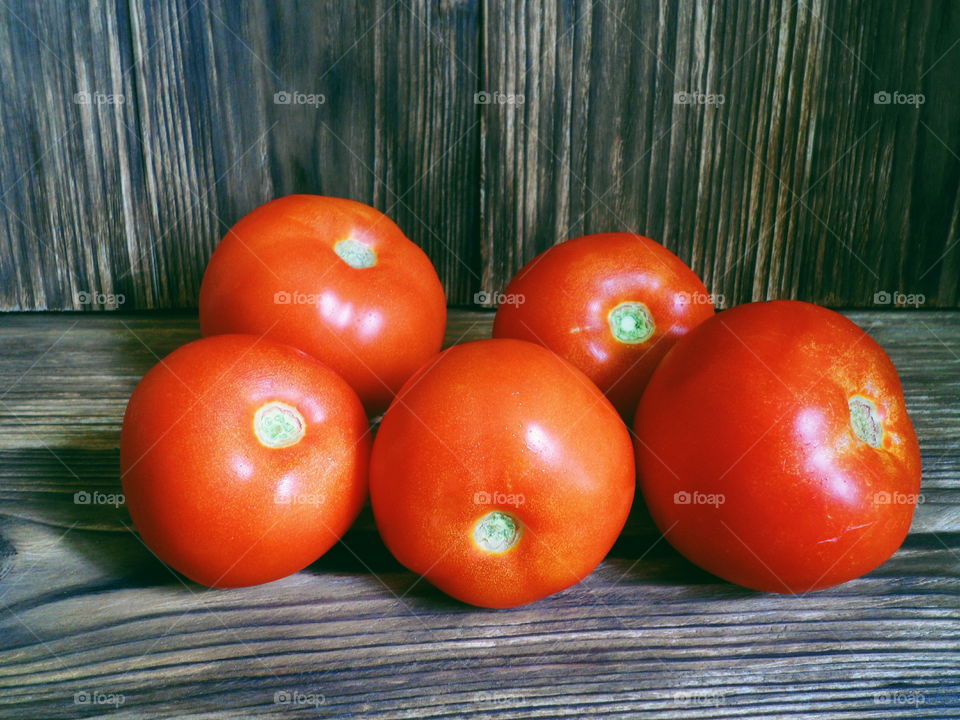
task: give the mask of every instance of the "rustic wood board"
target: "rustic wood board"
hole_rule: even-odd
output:
[[[728,305],[749,300],[794,297],[835,305],[870,307],[877,292],[922,293],[930,306],[957,306],[960,257],[957,253],[960,195],[960,95],[952,91],[960,64],[960,3],[848,3],[813,0],[754,2],[643,0],[628,3],[498,0],[484,3],[485,88],[508,99],[483,107],[483,235],[485,288],[501,288],[521,264],[562,239],[586,233],[630,230],[660,240],[692,266]],[[923,105],[876,104],[875,92],[925,93]]]
[[[367,202],[387,212],[432,257],[453,305],[472,305],[477,291],[500,291],[522,263],[557,241],[585,232],[632,230],[660,240],[696,269],[728,305],[750,299],[789,297],[875,309],[876,293],[922,294],[927,307],[960,307],[960,92],[960,4],[954,0],[855,2],[828,0],[541,0],[435,0],[313,1],[141,0],[3,0],[0,17],[0,309],[100,309],[122,296],[122,309],[193,308],[208,255],[227,228],[260,203],[293,192],[332,194]],[[874,102],[877,93],[923,94],[923,105]],[[723,104],[677,102],[677,93],[723,95]],[[322,104],[274,101],[283,92],[325,97]]]
[[[479,283],[479,119],[473,95],[479,80],[478,4],[395,0],[355,3],[198,0],[77,2],[13,0],[0,6],[0,69],[3,73],[0,136],[5,150],[0,155],[0,309],[97,309],[115,304],[96,300],[122,297],[122,308],[195,308],[201,277],[212,250],[229,227],[261,203],[292,192],[334,195],[366,202],[386,212],[429,255],[441,274],[451,303],[469,303]],[[89,103],[74,102],[76,93],[87,93]]]
[[[528,607],[502,611],[478,610],[451,600],[402,569],[379,541],[368,510],[336,549],[301,573],[263,587],[214,592],[185,582],[158,563],[132,532],[124,507],[75,503],[75,493],[119,492],[117,443],[124,403],[139,377],[161,356],[199,335],[195,316],[184,314],[0,314],[0,717],[231,717],[282,714],[298,709],[319,717],[398,718],[484,717],[831,718],[950,718],[960,713],[960,312],[848,312],[888,349],[900,371],[924,453],[924,501],[905,545],[889,562],[868,576],[833,589],[798,597],[757,594],[720,581],[690,566],[664,543],[639,509],[607,560],[582,584]],[[453,311],[446,343],[489,336],[491,313]]]

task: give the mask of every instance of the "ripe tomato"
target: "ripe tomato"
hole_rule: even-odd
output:
[[[639,483],[653,518],[668,540],[692,562],[727,580],[758,590],[795,593],[831,586],[862,575],[887,560],[901,544],[910,526],[920,485],[921,457],[895,368],[881,347],[860,328],[836,312],[803,302],[777,301],[742,305],[708,320],[676,344],[656,370],[638,407],[635,422]]]
[[[518,272],[505,291],[506,303],[499,306],[494,323],[494,336],[522,339],[544,345],[574,364],[596,383],[623,416],[631,419],[640,395],[658,362],[677,339],[715,312],[712,299],[697,275],[669,250],[650,239],[630,233],[608,233],[582,236],[559,244],[542,253]]]
[[[609,551],[626,521],[634,493],[634,468],[629,434],[610,403],[582,373],[554,354],[534,344],[513,340],[483,340],[451,347],[409,380],[385,415],[375,440],[371,464],[371,501],[378,529],[388,548],[402,564],[454,597],[475,605],[500,608],[531,602],[575,584],[591,572]]]
[[[304,568],[325,553],[351,525],[365,500],[369,449],[368,423],[359,399],[343,379],[321,363],[293,348],[251,336],[224,335],[192,342],[174,351],[146,374],[129,399],[121,436],[121,464],[123,488],[131,515],[144,542],[164,562],[200,584],[219,587],[247,586],[275,580]]]
[[[387,217],[372,207],[346,199],[294,194],[269,202],[246,215],[228,232],[214,252],[204,276],[200,294],[200,318],[203,335],[248,332],[298,347],[324,362],[348,381],[372,415],[383,410],[406,379],[441,348],[446,322],[445,292],[428,257]]]

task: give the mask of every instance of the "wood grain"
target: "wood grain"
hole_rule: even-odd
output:
[[[53,3],[46,13],[27,0],[13,0],[0,8],[0,62],[14,82],[6,86],[5,107],[15,108],[13,120],[0,130],[5,146],[0,175],[7,196],[0,250],[4,280],[0,305],[3,309],[101,309],[105,304],[78,301],[76,291],[123,295],[125,309],[195,307],[202,272],[217,241],[243,215],[269,199],[291,193],[329,194],[364,201],[388,213],[437,265],[452,303],[467,303],[479,281],[478,120],[472,98],[478,64],[478,8],[468,3],[398,0],[348,4],[331,1],[290,3],[179,0],[161,3],[132,0],[116,9],[117,19],[96,3],[83,15],[76,4]],[[73,92],[88,86],[101,92],[123,92],[127,101],[120,107],[72,105]],[[89,68],[90,80],[74,68]],[[38,197],[37,183],[49,189]]]
[[[0,299],[3,310],[90,307],[81,301],[85,294],[123,295],[131,285],[121,279],[127,268],[126,255],[136,248],[145,226],[146,210],[141,201],[143,170],[136,137],[127,131],[137,118],[133,78],[126,70],[133,63],[126,2],[99,2],[89,5],[54,0],[48,3],[16,2],[0,5],[0,134]],[[99,306],[116,307],[117,302],[103,302]]]
[[[696,269],[727,306],[750,299],[794,297],[837,306],[878,308],[877,293],[922,295],[926,307],[960,307],[960,97],[953,86],[960,69],[960,4],[948,0],[843,3],[830,0],[710,0],[560,1],[378,0],[364,3],[101,0],[89,2],[6,0],[0,7],[0,144],[0,309],[104,309],[122,296],[124,309],[195,307],[204,264],[224,230],[252,208],[280,194],[304,192],[349,196],[385,210],[433,259],[454,305],[472,305],[477,290],[500,291],[523,263],[561,239],[588,232],[632,229],[662,241]],[[875,104],[877,92],[923,94],[923,105]],[[274,103],[282,91],[324,96],[323,104]],[[677,93],[723,95],[723,104],[678,104]],[[475,105],[477,92],[495,93],[499,101]],[[74,103],[77,92],[89,92],[93,103]]]
[[[730,305],[749,300],[792,297],[838,306],[874,307],[876,292],[924,294],[927,306],[955,307],[958,301],[960,200],[960,97],[951,89],[960,68],[960,5],[953,3],[841,3],[817,0],[756,2],[645,0],[633,3],[505,1],[484,4],[484,79],[488,90],[523,96],[526,102],[483,107],[483,210],[484,286],[501,289],[520,265],[560,240],[591,232],[630,230],[661,240],[702,275],[708,287]],[[924,93],[923,105],[875,105],[875,92]],[[678,93],[723,96],[702,104],[678,101]]]
[[[904,546],[888,563],[862,579],[806,596],[772,596],[739,589],[693,568],[667,546],[638,507],[608,559],[582,584],[531,606],[504,611],[478,611],[447,598],[397,565],[377,536],[368,510],[339,546],[307,570],[265,587],[213,592],[186,582],[160,565],[132,532],[124,506],[76,503],[75,493],[119,492],[117,443],[124,402],[140,376],[161,356],[198,335],[195,316],[184,314],[0,314],[0,717],[261,717],[301,710],[320,717],[407,718],[498,717],[735,718],[948,718],[960,715],[960,358],[960,313],[906,311],[847,313],[886,347],[900,372],[924,456],[923,502]],[[491,313],[453,311],[446,344],[489,336]],[[301,705],[282,702],[296,692]]]

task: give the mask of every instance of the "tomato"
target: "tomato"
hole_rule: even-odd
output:
[[[631,418],[648,379],[661,358],[677,339],[714,313],[713,300],[696,274],[671,252],[651,239],[628,233],[608,233],[582,236],[559,244],[542,253],[521,269],[508,286],[496,315],[493,336],[522,339],[544,345],[574,364],[597,384],[624,417]]]
[[[445,294],[430,260],[387,216],[364,204],[340,198],[293,194],[270,202],[246,215],[228,232],[214,252],[204,276],[200,294],[200,320],[203,334],[242,333],[261,335],[302,349],[333,368],[354,388],[371,414],[381,413],[406,379],[441,348],[446,322]]]
[[[714,316],[676,343],[657,368],[638,407],[635,423],[639,483],[654,521],[674,547],[695,564],[731,582],[764,591],[797,593],[830,586],[858,577],[886,561],[901,544],[910,526],[920,486],[921,463],[918,445],[895,368],[879,344],[855,324],[833,311],[796,300],[745,304]]]
[[[379,531],[388,548],[401,563],[453,597],[478,606],[501,608],[531,602],[573,585],[591,572],[607,554],[625,523],[634,493],[635,474],[629,433],[612,406],[583,374],[554,354],[535,344],[508,339],[475,341],[450,348],[410,379],[387,411],[375,439],[371,463],[371,502]]]
[[[123,489],[132,519],[144,542],[162,561],[200,584],[219,587],[247,586],[275,580],[306,567],[330,548],[351,525],[366,498],[370,429],[359,399],[343,379],[319,362],[296,349],[251,336],[223,335],[194,341],[174,351],[146,374],[130,398],[123,424],[120,455]]]

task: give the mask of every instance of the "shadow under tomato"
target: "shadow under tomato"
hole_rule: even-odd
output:
[[[392,555],[383,542],[375,528],[370,510],[368,505],[352,527],[337,544],[332,547],[327,553],[303,571],[318,575],[331,574],[374,575],[385,587],[385,591],[401,598],[415,600],[418,605],[426,605],[432,609],[448,611],[472,608],[446,595],[402,566]]]
[[[20,504],[20,517],[57,529],[63,549],[56,551],[78,556],[101,571],[103,580],[136,586],[179,584],[176,578],[139,540],[122,499],[122,490],[119,478],[119,449],[93,449],[57,448],[53,453],[44,448],[22,448],[3,452],[2,461],[6,472],[17,472],[19,482],[35,482],[38,491],[27,493]]]
[[[657,527],[649,513],[642,497],[637,494],[624,530],[604,561],[621,569],[623,581],[644,584],[688,585],[701,586],[712,585],[726,597],[755,595],[760,593],[730,583],[696,566],[674,549],[665,536]]]
[[[726,582],[689,562],[658,534],[654,533],[623,535],[608,555],[605,563],[614,565],[622,570],[624,574],[623,582],[649,583],[687,585],[727,584]]]
[[[42,447],[18,447],[0,452],[0,483],[8,477],[16,493],[17,517],[55,529],[58,540],[53,552],[79,555],[80,564],[92,565],[102,573],[94,582],[137,586],[179,584],[179,580],[147,549],[136,535],[122,497],[119,464],[119,425],[123,417],[102,417],[89,422],[73,419],[61,435],[46,435]],[[200,336],[195,322],[176,322],[169,331],[155,332],[157,314],[123,313],[124,323],[129,331],[110,335],[116,347],[102,348],[117,374],[109,392],[126,395],[158,359],[182,344]],[[189,314],[165,313],[170,318]],[[85,348],[80,342],[74,351],[81,352]],[[149,348],[144,345],[143,336],[149,337]],[[75,336],[71,335],[63,341],[68,345]],[[45,366],[39,365],[35,372],[42,372]]]
[[[11,542],[0,533],[0,581],[6,575],[12,565],[16,555],[16,550]]]

